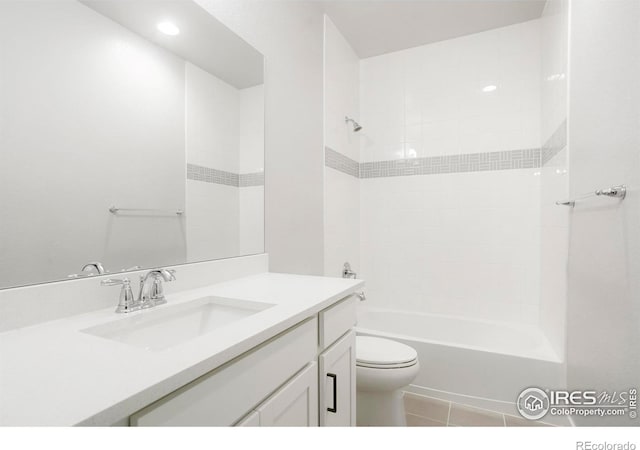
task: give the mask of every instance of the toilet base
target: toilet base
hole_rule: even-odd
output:
[[[403,393],[400,389],[389,391],[371,391],[357,390],[357,426],[406,426],[406,419],[403,401]]]

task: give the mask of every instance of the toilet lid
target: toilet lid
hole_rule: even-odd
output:
[[[411,365],[417,360],[417,354],[416,350],[409,346],[392,340],[367,336],[356,336],[356,359],[358,365],[372,367],[385,367],[390,368]]]

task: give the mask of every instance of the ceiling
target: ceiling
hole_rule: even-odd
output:
[[[349,42],[359,57],[364,58],[475,33],[539,18],[543,11],[546,0],[359,0],[322,0],[324,10]]]
[[[239,89],[250,87],[263,83],[263,56],[256,50],[195,3],[191,1],[159,0],[152,1],[144,0],[80,0],[83,4],[156,44],[187,60]],[[156,25],[162,21],[170,21],[179,27],[181,33],[176,36],[167,36],[157,30]]]

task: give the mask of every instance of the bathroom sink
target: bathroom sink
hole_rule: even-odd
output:
[[[218,297],[204,297],[178,305],[157,309],[144,310],[133,314],[133,316],[81,330],[81,332],[153,351],[163,350],[199,337],[270,308],[273,304],[264,303]]]

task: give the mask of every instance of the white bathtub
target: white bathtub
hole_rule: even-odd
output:
[[[447,399],[487,407],[487,402],[505,403],[502,412],[513,413],[513,405],[519,393],[525,388],[533,386],[553,388],[562,388],[563,365],[544,335],[536,327],[513,325],[418,313],[368,308],[360,304],[357,328],[358,334],[380,336],[394,339],[414,347],[418,353],[421,370],[410,390],[416,392]]]

